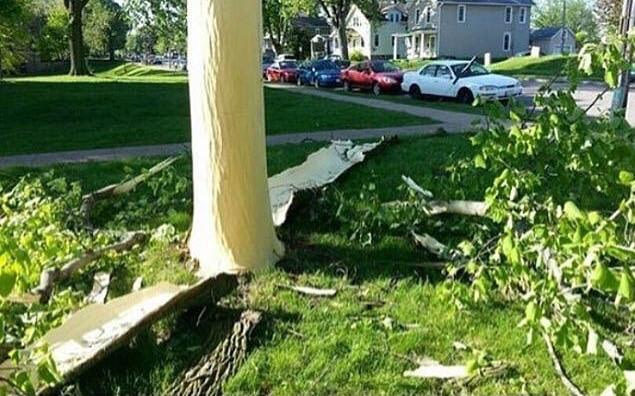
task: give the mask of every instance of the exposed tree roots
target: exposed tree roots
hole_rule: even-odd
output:
[[[202,357],[193,367],[186,371],[179,382],[168,393],[175,396],[214,396],[221,395],[224,383],[235,374],[246,358],[248,346],[248,339],[251,333],[261,320],[262,316],[260,312],[248,310],[241,314],[239,321],[235,323],[231,334],[227,337],[210,353]]]

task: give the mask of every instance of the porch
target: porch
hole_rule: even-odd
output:
[[[434,31],[418,31],[407,33],[393,35],[393,59],[398,59],[401,52],[400,49],[405,47],[406,59],[426,59],[438,57],[438,35],[436,30]]]

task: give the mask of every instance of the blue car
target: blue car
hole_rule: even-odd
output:
[[[317,88],[324,87],[332,87],[341,86],[342,82],[341,77],[341,69],[333,62],[329,60],[317,60],[313,61],[308,61],[301,64],[297,71],[298,72],[297,85],[312,85]]]

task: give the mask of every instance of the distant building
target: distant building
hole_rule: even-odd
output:
[[[532,31],[531,36],[531,46],[535,46],[540,48],[543,55],[551,55],[565,53],[577,53],[577,48],[575,35],[571,29],[560,27],[547,27]]]
[[[380,1],[377,15],[369,15],[357,6],[353,5],[346,19],[347,36],[349,55],[354,52],[358,52],[368,59],[388,59],[393,57],[395,35],[403,34],[407,31],[408,23],[408,14],[405,2],[397,0]],[[341,56],[341,47],[337,30],[333,29],[330,35],[332,54]],[[398,55],[405,56],[405,48],[402,48]]]
[[[516,53],[527,51],[530,43],[530,29],[532,0],[410,0],[407,7],[409,16],[407,33],[397,36],[396,49],[395,53],[399,56],[402,52],[400,47],[404,45],[407,58],[412,59],[445,57],[452,58],[470,58],[474,56],[482,57],[486,53],[490,53],[493,58],[504,58],[512,56]]]

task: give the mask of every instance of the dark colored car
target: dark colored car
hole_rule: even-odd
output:
[[[345,89],[349,91],[355,88],[370,90],[376,95],[386,92],[400,92],[403,79],[403,73],[395,66],[392,63],[384,61],[367,61],[352,66],[342,72],[342,78]]]
[[[273,63],[266,71],[266,77],[267,81],[272,82],[296,82],[297,78],[297,72],[298,66],[295,61],[287,60],[282,60]]]
[[[300,65],[298,72],[297,85],[313,85],[318,88],[323,87],[335,87],[341,85],[341,69],[333,62],[329,60],[318,60],[314,61],[308,61]]]

